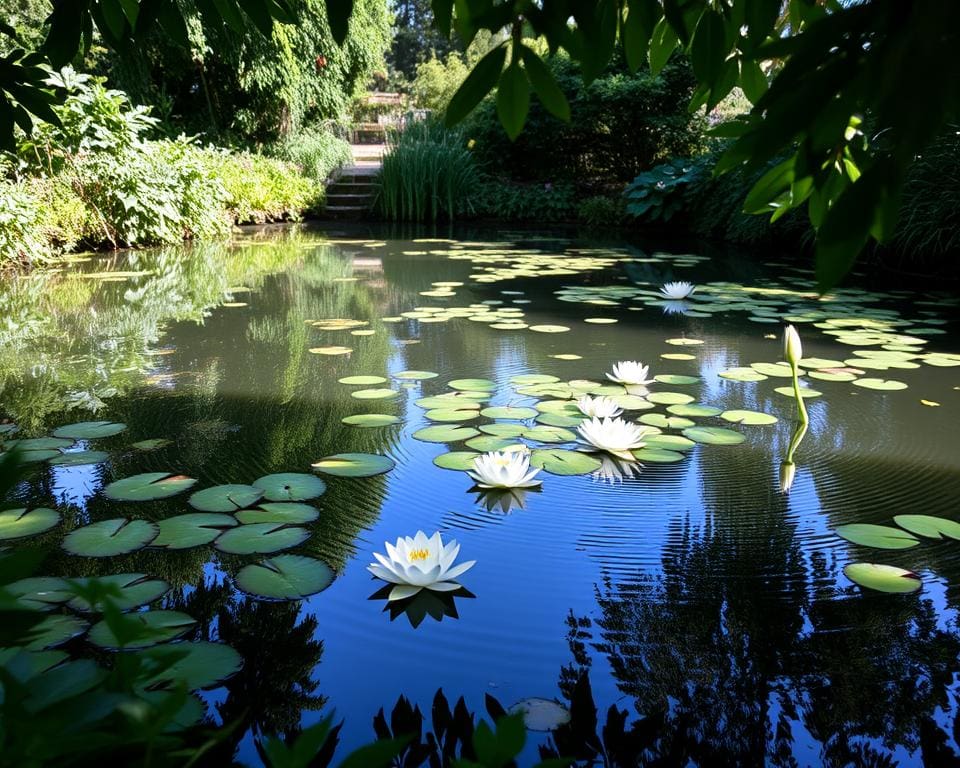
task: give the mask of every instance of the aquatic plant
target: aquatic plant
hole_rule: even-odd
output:
[[[541,484],[540,480],[533,479],[541,471],[535,468],[531,470],[529,456],[527,451],[514,451],[506,450],[489,452],[478,457],[473,460],[473,470],[468,472],[469,476],[474,479],[479,487],[491,489],[522,488],[532,487]]]
[[[797,403],[798,414],[802,423],[807,424],[809,419],[801,390],[799,384],[799,363],[803,356],[802,345],[800,337],[793,325],[789,325],[784,329],[783,340],[784,357],[790,366],[792,377],[794,396]]]
[[[648,379],[649,370],[649,366],[637,361],[621,361],[613,365],[612,373],[606,373],[607,378],[614,382],[626,385],[642,386],[651,383],[652,379]]]
[[[577,429],[582,438],[593,447],[627,461],[636,460],[631,451],[640,449],[644,447],[644,438],[653,431],[651,428],[630,423],[621,418],[608,418],[600,419],[596,418],[584,421]]]
[[[591,397],[590,395],[584,395],[577,400],[577,406],[582,413],[589,418],[602,418],[619,416],[623,411],[614,400],[608,397],[604,396]]]
[[[690,282],[682,281],[677,281],[664,284],[660,289],[660,293],[664,298],[672,300],[680,300],[685,299],[692,295],[696,290],[696,286]]]
[[[439,532],[428,538],[421,530],[413,537],[399,537],[395,545],[385,542],[387,557],[375,552],[374,556],[378,562],[369,565],[368,570],[376,577],[395,585],[390,594],[389,600],[401,600],[415,595],[422,589],[444,592],[454,591],[460,587],[454,580],[472,567],[476,561],[470,561],[452,566],[461,548],[455,539],[444,545]]]

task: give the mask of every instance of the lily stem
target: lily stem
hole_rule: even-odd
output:
[[[798,366],[794,364],[791,366],[793,383],[794,395],[797,402],[798,414],[803,425],[809,424],[809,418],[801,392],[799,382]]]

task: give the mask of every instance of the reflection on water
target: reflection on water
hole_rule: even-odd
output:
[[[253,741],[262,733],[289,733],[335,709],[344,751],[373,737],[372,716],[404,695],[426,712],[439,686],[478,712],[488,691],[506,705],[530,697],[570,699],[588,679],[601,716],[614,704],[629,711],[612,731],[633,727],[649,764],[754,765],[942,764],[956,752],[959,560],[956,542],[931,540],[909,550],[876,552],[851,545],[832,533],[838,524],[884,522],[902,511],[956,517],[960,456],[955,430],[960,380],[949,359],[868,375],[903,380],[906,391],[871,391],[838,379],[811,381],[824,395],[809,401],[810,431],[797,425],[792,398],[774,392],[786,379],[742,383],[717,376],[728,369],[778,361],[782,297],[803,295],[805,275],[783,266],[773,281],[754,263],[703,259],[696,255],[519,236],[507,242],[364,240],[286,229],[218,245],[118,255],[12,281],[0,288],[0,378],[3,414],[31,437],[68,422],[98,417],[126,423],[126,433],[80,445],[110,452],[106,464],[36,468],[15,494],[26,503],[57,504],[64,525],[38,540],[50,546],[49,574],[147,573],[174,586],[161,604],[198,619],[192,638],[229,642],[247,661],[241,672],[204,696],[211,721],[240,723],[216,756],[257,762]],[[434,466],[437,455],[466,448],[416,440],[412,434],[433,424],[414,401],[445,392],[450,379],[479,378],[496,382],[487,405],[528,407],[543,398],[516,392],[509,378],[532,373],[600,383],[613,362],[639,360],[685,384],[651,384],[651,391],[686,393],[694,403],[774,414],[774,426],[730,425],[714,417],[690,417],[699,424],[736,428],[747,436],[741,445],[695,445],[673,463],[629,462],[605,456],[591,475],[542,474],[542,489],[478,493],[467,474]],[[375,452],[396,460],[395,470],[371,478],[329,477],[309,539],[294,551],[329,562],[338,577],[328,590],[298,603],[258,602],[238,591],[232,579],[250,559],[201,547],[180,551],[144,550],[109,559],[71,557],[57,547],[64,533],[93,521],[128,515],[157,520],[188,510],[184,498],[124,505],[98,492],[109,481],[149,470],[184,473],[200,484],[246,483],[271,472],[302,472],[323,456]],[[421,530],[458,538],[464,560],[477,560],[460,591],[389,602],[364,568],[383,542]],[[922,335],[930,352],[956,353],[953,308],[941,298],[850,291],[833,310],[847,318],[865,313]],[[871,559],[917,571],[926,584],[917,597],[865,594],[841,575],[844,563]],[[806,355],[843,364],[855,351],[813,324],[802,326]],[[399,396],[365,400],[337,380],[351,376],[384,376]],[[677,278],[714,285],[677,304],[655,298],[660,282]],[[365,428],[343,424],[343,418],[364,412],[398,416],[399,425]],[[389,377],[410,370],[440,373],[435,379]],[[310,354],[328,345],[350,347],[349,355]],[[82,639],[68,646],[76,654],[92,653]],[[571,329],[536,333],[519,325]]]

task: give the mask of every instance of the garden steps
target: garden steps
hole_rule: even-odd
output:
[[[342,168],[338,176],[327,186],[325,212],[330,218],[347,219],[364,218],[371,211],[376,195],[376,177],[380,168],[380,161],[378,156],[375,161],[369,161],[362,165],[358,164]]]

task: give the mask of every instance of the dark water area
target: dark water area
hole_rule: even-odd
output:
[[[898,514],[960,518],[960,368],[957,297],[893,286],[884,292],[851,287],[819,300],[809,273],[795,264],[521,233],[469,234],[469,239],[387,239],[294,228],[249,233],[229,243],[77,259],[54,273],[26,276],[0,286],[0,409],[26,439],[48,435],[60,425],[96,419],[124,423],[125,431],[68,448],[108,452],[100,463],[54,466],[40,460],[11,500],[60,510],[62,523],[33,540],[50,548],[45,575],[69,577],[138,572],[168,581],[172,589],[150,607],[188,613],[198,624],[176,642],[208,640],[229,644],[243,656],[243,670],[200,695],[211,722],[243,721],[221,754],[257,766],[256,736],[288,731],[334,712],[343,722],[339,755],[374,738],[373,715],[405,696],[427,713],[437,688],[483,717],[486,693],[507,707],[533,696],[568,704],[576,680],[587,674],[602,722],[611,704],[650,724],[649,763],[704,765],[947,765],[959,759],[960,541],[922,537],[916,546],[894,550],[867,548],[836,535],[837,527],[861,522],[892,526]],[[396,466],[372,478],[322,475],[327,485],[306,539],[290,551],[325,561],[337,576],[326,590],[299,601],[265,601],[244,593],[234,581],[241,568],[266,556],[227,554],[208,544],[181,550],[146,548],[114,557],[79,557],[61,549],[64,536],[86,524],[119,517],[158,521],[191,511],[186,493],[158,501],[116,501],[102,493],[107,483],[139,473],[168,472],[198,479],[192,491],[281,472],[308,473],[321,458],[346,452],[388,456]],[[733,430],[746,438],[735,444],[694,441],[675,454],[630,464],[609,460],[588,474],[565,476],[543,471],[541,488],[508,497],[479,493],[466,473],[433,464],[442,453],[471,450],[460,440],[429,443],[414,434],[435,425],[416,400],[449,392],[452,379],[492,380],[484,406],[534,407],[591,392],[620,396],[605,374],[623,359],[650,365],[649,396],[623,413],[630,422],[661,413],[664,433],[682,436],[692,426]],[[477,560],[453,595],[422,594],[393,611],[366,567],[385,543],[421,530],[460,542],[460,560]],[[719,374],[780,360],[783,322],[796,324],[811,364],[802,384],[822,394],[807,400],[810,428],[791,452],[798,415],[778,366],[760,381],[742,381]],[[855,585],[842,571],[854,561],[894,565],[919,575],[924,586],[914,594],[885,594]],[[699,288],[687,302],[664,302],[656,290],[669,280],[691,280]],[[339,382],[350,376],[383,377],[384,398],[354,397],[366,388]],[[341,420],[365,412],[399,417],[393,426],[361,429]],[[736,424],[720,415],[734,409],[770,415],[774,424]],[[532,764],[549,733],[531,733],[521,765]],[[101,653],[80,635],[62,646],[75,656]],[[533,374],[554,377],[541,392],[511,378]],[[520,436],[532,449],[574,448],[572,439],[545,443]],[[719,408],[715,415],[681,415],[690,403]],[[538,421],[479,417],[456,426]],[[170,441],[151,451],[131,447],[148,438]],[[395,377],[410,370],[438,373],[422,381]]]

